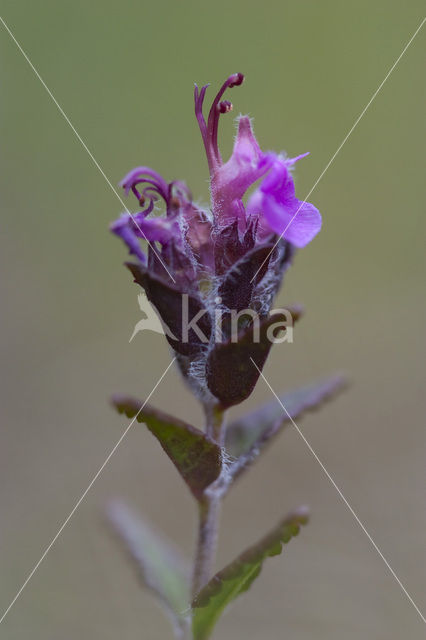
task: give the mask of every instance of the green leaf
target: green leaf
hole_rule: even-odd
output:
[[[148,527],[141,517],[126,505],[120,502],[110,504],[107,512],[108,518],[137,568],[139,576],[144,584],[160,601],[163,608],[172,620],[178,637],[183,637],[184,630],[188,628],[189,623],[189,603],[190,599],[189,576],[188,568],[178,552],[155,531]]]
[[[298,534],[301,526],[308,522],[308,510],[303,506],[283,520],[273,530],[256,544],[248,549],[231,563],[214,576],[195,598],[192,603],[193,611],[193,626],[194,640],[206,640],[210,635],[218,619],[226,607],[239,595],[249,589],[253,581],[260,573],[264,560],[270,556],[279,555],[282,550],[282,545],[288,543],[290,539]]]
[[[205,489],[219,477],[222,467],[222,449],[211,440],[201,431],[192,426],[149,405],[145,405],[139,400],[133,398],[121,396],[115,396],[112,400],[113,405],[120,413],[124,413],[130,418],[136,417],[137,421],[145,424],[157,439],[197,499],[200,499]]]
[[[346,383],[342,376],[335,376],[280,396],[280,400],[288,413],[285,412],[276,398],[254,411],[231,423],[228,427],[226,435],[225,447],[228,454],[236,460],[230,466],[227,480],[229,484],[258,457],[267,443],[274,437],[293,419],[298,417],[306,411],[315,409],[338,392],[343,389]]]

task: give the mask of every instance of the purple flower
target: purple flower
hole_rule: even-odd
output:
[[[111,226],[111,230],[123,240],[138,262],[127,264],[138,283],[145,288],[148,297],[169,329],[168,340],[179,356],[180,365],[186,376],[206,393],[205,386],[224,404],[234,404],[245,393],[235,388],[227,399],[223,398],[231,384],[217,380],[227,363],[232,361],[240,374],[246,367],[248,376],[238,375],[247,390],[252,384],[248,380],[254,369],[248,362],[253,355],[261,369],[270,347],[256,352],[240,347],[251,343],[246,334],[234,344],[216,346],[213,338],[217,307],[225,316],[225,335],[227,317],[233,310],[252,309],[267,323],[272,302],[296,248],[306,246],[321,229],[321,216],[313,205],[296,198],[291,170],[296,161],[305,156],[290,159],[272,152],[263,152],[254,135],[249,117],[240,115],[233,152],[227,162],[223,162],[218,145],[218,126],[221,115],[232,111],[232,103],[222,99],[226,90],[242,84],[244,76],[239,73],[230,76],[224,83],[214,99],[206,120],[203,113],[203,105],[208,85],[194,89],[195,113],[204,143],[210,174],[211,206],[204,208],[194,204],[189,189],[182,181],[168,182],[152,169],[143,165],[132,170],[121,183],[126,195],[132,192],[140,207],[139,212],[122,214]],[[182,293],[193,314],[204,314],[202,332],[192,328],[186,341],[180,322],[183,311]],[[142,249],[142,240],[148,241],[147,251]],[[249,196],[248,191],[258,182],[257,188]],[[250,323],[244,328],[250,330]]]
[[[243,84],[243,75],[239,73],[232,75],[227,79],[214,99],[206,122],[203,113],[203,105],[208,84],[200,89],[194,87],[195,111],[205,147],[211,178],[211,211],[198,209],[192,204],[191,195],[184,183],[177,181],[167,183],[159,174],[148,167],[139,167],[131,171],[121,183],[127,196],[132,191],[143,210],[132,216],[125,214],[111,226],[111,230],[123,239],[130,249],[141,261],[145,261],[140,244],[140,239],[159,243],[164,247],[173,242],[177,249],[198,262],[197,272],[214,274],[214,244],[223,228],[238,221],[239,239],[256,224],[255,243],[259,244],[267,237],[277,234],[297,247],[302,247],[312,240],[321,228],[321,217],[319,212],[312,204],[296,199],[291,169],[295,162],[307,154],[290,159],[272,152],[263,152],[259,146],[253,132],[250,120],[246,115],[238,118],[238,130],[232,155],[227,162],[223,163],[218,146],[218,127],[220,115],[232,111],[232,103],[221,99],[226,89]],[[148,217],[153,211],[158,200],[164,201],[166,217]],[[260,184],[244,206],[243,198],[251,186],[263,177]]]

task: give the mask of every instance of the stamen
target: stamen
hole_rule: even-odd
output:
[[[173,196],[170,201],[170,207],[174,209],[178,209],[180,206],[180,201],[178,197],[177,196]]]
[[[233,88],[234,86],[238,86],[242,84],[244,80],[244,76],[242,73],[239,73],[235,74],[228,79],[229,82],[229,80],[231,81],[228,86],[230,87],[228,88]],[[235,78],[234,80],[230,80],[233,78]]]
[[[139,200],[140,207],[144,207],[145,204],[145,206],[140,213],[141,214],[145,217],[146,217],[153,211],[156,198],[152,197],[150,198],[148,203],[147,204],[147,199],[143,194]]]
[[[227,113],[233,110],[233,106],[231,102],[227,100],[219,102],[219,103],[217,107],[218,112],[221,114]]]
[[[132,191],[140,203],[141,198],[146,196],[147,191],[154,192],[155,196],[150,195],[147,197],[151,198],[160,195],[167,204],[168,198],[168,184],[159,174],[148,167],[138,167],[130,172],[120,183],[124,190],[126,195],[128,195],[130,190]],[[142,189],[142,194],[136,187],[140,184],[148,185]]]
[[[223,112],[219,106],[221,104],[232,104],[227,101],[219,102],[227,88],[231,88],[241,85],[244,79],[244,75],[240,73],[237,73],[230,76],[224,83],[213,101],[209,114],[208,119],[207,129],[213,154],[216,160],[216,163],[220,165],[222,161],[219,151],[217,138],[218,130],[219,117],[221,113],[226,113],[230,111],[230,108],[225,108]]]
[[[152,211],[154,207],[154,201],[157,200],[158,190],[151,186],[147,186],[140,194],[135,185],[131,185],[131,189],[137,199],[140,206],[143,208],[148,198],[149,199],[149,203],[141,212],[145,217],[149,215]],[[147,192],[152,191],[155,193],[146,196]]]
[[[170,193],[178,195],[182,199],[191,203],[192,199],[192,195],[190,190],[187,185],[182,181],[176,180],[171,182],[169,186],[170,190]]]
[[[203,86],[200,91],[195,84],[194,94],[195,114],[198,122],[206,152],[210,173],[213,174],[222,161],[218,148],[218,144],[217,139],[219,116],[232,110],[232,104],[229,100],[220,101],[226,89],[241,85],[244,79],[244,75],[239,72],[228,77],[217,94],[210,109],[207,124],[203,115],[203,103],[208,85]]]

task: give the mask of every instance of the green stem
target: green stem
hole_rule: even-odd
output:
[[[217,546],[220,508],[220,498],[213,495],[209,496],[205,496],[199,504],[199,524],[197,548],[194,565],[193,584],[193,597],[197,594],[208,581],[212,575],[213,571]]]
[[[175,629],[175,634],[176,640],[193,640],[192,627],[190,615],[180,623],[179,627]]]
[[[212,575],[213,571],[217,546],[221,500],[221,496],[212,484],[206,491],[199,503],[199,525],[197,546],[194,565],[193,580],[193,595],[195,596],[208,581]],[[206,431],[206,435],[216,442],[220,446],[224,445],[225,431],[224,412],[216,405],[211,405],[206,407],[206,416],[207,420]]]
[[[223,446],[225,435],[225,414],[220,405],[214,404],[210,404],[205,407],[206,419],[206,435],[209,437],[220,446]]]

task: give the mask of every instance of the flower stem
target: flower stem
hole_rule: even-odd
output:
[[[186,617],[188,618],[183,619],[179,625],[179,626],[175,628],[175,636],[176,640],[193,640],[191,617]]]
[[[211,577],[213,571],[217,545],[221,500],[221,496],[220,492],[216,490],[213,483],[205,492],[199,503],[199,525],[197,546],[194,565],[193,582],[193,595],[195,596]],[[216,442],[219,446],[223,446],[225,434],[225,419],[224,412],[216,405],[210,406],[206,407],[207,426],[206,427],[206,435]]]
[[[208,581],[212,575],[217,545],[220,508],[220,497],[213,495],[206,495],[199,504],[199,524],[197,548],[194,565],[193,584],[193,596],[195,596]]]
[[[225,414],[219,405],[215,404],[205,405],[206,421],[206,435],[219,445],[223,447],[225,435]]]

